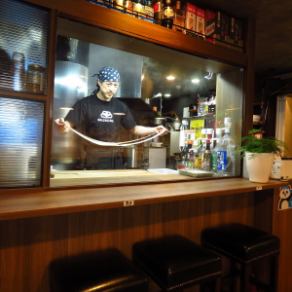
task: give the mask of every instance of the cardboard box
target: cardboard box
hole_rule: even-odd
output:
[[[195,30],[201,37],[205,37],[205,9],[198,7],[197,6],[196,13],[196,28]]]
[[[243,21],[241,19],[237,19],[236,17],[234,24],[235,25],[234,32],[235,37],[234,38],[234,44],[240,47],[243,47],[243,26],[244,28]]]
[[[185,6],[184,8],[183,4],[182,2],[179,10],[179,7],[176,7],[174,11],[175,13],[173,21],[173,30],[178,31],[185,33],[186,32],[185,27],[186,15]]]
[[[221,12],[207,9],[205,12],[205,35],[207,36],[207,40],[215,44],[216,43],[220,40],[221,34],[220,35],[221,27]]]
[[[195,4],[187,3],[186,5],[185,12],[186,10],[185,26],[187,29],[195,32],[196,30],[196,14],[197,6],[193,5]]]

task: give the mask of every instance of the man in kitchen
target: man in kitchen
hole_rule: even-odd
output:
[[[109,67],[104,67],[96,74],[97,80],[97,89],[89,96],[77,101],[64,120],[60,119],[54,120],[61,132],[67,132],[73,128],[90,137],[99,141],[108,142],[118,142],[120,133],[122,128],[129,130],[132,134],[140,136],[145,136],[153,134],[162,134],[168,131],[164,126],[148,127],[137,125],[129,109],[123,102],[118,99],[112,97],[117,93],[120,83],[120,74],[115,68]],[[85,169],[112,169],[123,168],[122,151],[120,147],[98,146],[88,143],[84,146],[86,155],[84,165]]]

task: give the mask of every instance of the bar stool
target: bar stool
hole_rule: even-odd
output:
[[[83,254],[75,256],[58,259],[51,263],[49,268],[50,276],[50,287],[52,292],[103,291],[103,292],[108,291],[141,292],[148,291],[148,280],[146,275],[135,267],[128,258],[127,258],[119,251],[115,249],[109,249],[101,251]]]
[[[229,259],[232,267],[231,272],[233,286],[230,291],[235,292],[234,282],[235,284],[235,275],[239,275],[234,267],[239,266],[240,291],[250,292],[251,290],[250,282],[266,291],[277,291],[278,258],[280,246],[279,238],[256,228],[241,224],[235,223],[208,228],[202,231],[202,242],[203,246],[212,249],[222,255]],[[266,259],[270,261],[270,271],[269,284],[264,283],[255,277],[252,268],[262,260]]]
[[[151,239],[135,243],[133,246],[133,261],[142,269],[154,280],[163,291],[172,291],[183,290],[183,288],[201,284],[201,288],[206,284],[213,284],[211,291],[219,291],[220,287],[221,263],[221,258],[214,253],[198,245],[192,241],[182,236],[176,235],[172,235],[156,239]]]

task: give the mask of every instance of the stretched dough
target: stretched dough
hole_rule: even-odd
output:
[[[100,146],[119,147],[126,147],[142,143],[149,141],[163,134],[163,132],[155,133],[157,134],[145,136],[137,139],[121,142],[108,142],[95,139],[92,138],[83,134],[76,130],[72,128],[71,127],[71,131],[85,140],[93,144]]]

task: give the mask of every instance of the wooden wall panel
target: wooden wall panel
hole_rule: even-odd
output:
[[[279,278],[278,289],[281,292],[292,291],[292,279],[290,275],[292,259],[292,235],[291,231],[292,213],[292,209],[281,210],[277,210],[279,196],[276,190],[275,192],[274,201],[273,228],[273,233],[279,237],[281,241],[280,256]]]
[[[199,199],[190,201],[124,208],[55,216],[6,221],[0,222],[0,291],[11,292],[31,292],[48,291],[48,265],[54,258],[110,247],[116,247],[123,251],[127,256],[131,256],[131,247],[134,242],[147,238],[176,233],[184,235],[196,241],[200,241],[200,232],[205,227],[225,222],[239,222],[253,224],[254,220],[254,194],[241,194],[226,197]]]

